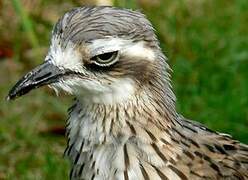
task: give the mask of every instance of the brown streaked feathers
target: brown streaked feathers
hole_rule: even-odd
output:
[[[55,26],[52,37],[51,47],[47,57],[48,66],[60,72],[70,71],[64,77],[52,82],[51,87],[60,88],[76,96],[74,104],[69,111],[69,118],[66,126],[67,130],[68,144],[65,153],[71,161],[72,166],[70,174],[70,179],[91,180],[220,180],[248,180],[248,146],[233,139],[230,136],[213,131],[200,124],[187,119],[176,112],[176,99],[170,84],[170,69],[166,58],[160,49],[158,41],[151,24],[141,12],[111,7],[83,7],[74,9],[62,16]],[[101,53],[109,53],[109,50],[118,51],[119,55],[114,64],[101,66],[92,60]],[[16,93],[15,89],[10,93],[13,98],[26,92]],[[39,77],[50,76],[51,72]],[[33,75],[32,73],[23,78]],[[36,83],[34,88],[38,87]]]

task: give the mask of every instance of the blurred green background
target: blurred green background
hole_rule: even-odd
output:
[[[169,63],[173,70],[173,87],[178,99],[177,104],[178,111],[188,118],[202,122],[212,129],[230,134],[235,138],[248,144],[248,4],[247,0],[137,0],[119,0],[115,1],[107,0],[86,1],[74,0],[68,1],[64,0],[0,0],[0,92],[1,102],[0,113],[1,117],[0,126],[0,179],[68,179],[69,163],[62,157],[66,142],[63,131],[67,115],[66,111],[72,101],[72,97],[61,95],[58,99],[53,92],[46,87],[32,92],[26,96],[18,99],[14,102],[6,102],[4,99],[12,85],[26,72],[43,61],[48,48],[52,26],[63,13],[73,7],[88,4],[112,4],[117,6],[138,9],[145,13],[152,22],[156,30],[164,52],[169,58]]]

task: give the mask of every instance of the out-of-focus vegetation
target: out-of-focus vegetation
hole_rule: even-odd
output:
[[[169,58],[169,63],[173,70],[173,86],[178,99],[177,104],[177,110],[187,117],[202,122],[212,129],[230,134],[238,140],[248,143],[248,35],[248,0],[217,0],[181,0],[177,1],[171,0],[146,0],[132,1],[118,0],[113,3],[117,6],[139,9],[151,20],[156,30],[164,52]],[[66,119],[66,110],[71,102],[71,97],[62,95],[58,98],[54,97],[54,93],[47,88],[43,88],[13,102],[6,102],[4,98],[13,84],[26,72],[38,64],[42,62],[48,48],[51,29],[56,20],[66,11],[76,6],[92,3],[78,0],[65,1],[57,0],[52,1],[44,0],[0,0],[0,88],[1,104],[0,113],[1,117],[0,128],[0,179],[67,179],[68,175],[69,164],[62,156],[66,141],[64,137],[60,135]],[[108,1],[97,1],[94,3],[112,3]]]

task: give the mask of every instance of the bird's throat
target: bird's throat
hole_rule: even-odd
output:
[[[162,137],[164,141],[171,142],[170,131],[175,122],[176,114],[172,106],[169,106],[170,102],[163,99],[150,96],[145,93],[135,97],[130,101],[123,103],[113,105],[95,104],[83,104],[80,100],[76,100],[73,106],[69,110],[69,118],[67,128],[68,145],[65,153],[74,165],[72,171],[76,173],[75,168],[78,166],[82,167],[83,165],[90,167],[94,160],[96,165],[95,166],[103,164],[107,167],[119,162],[119,159],[113,160],[114,157],[122,156],[117,153],[123,153],[122,150],[126,144],[132,144],[132,146],[141,146],[137,148],[144,152],[144,157],[148,153],[146,147]],[[98,156],[105,157],[100,160],[96,160]],[[137,158],[138,154],[133,156]],[[110,172],[101,172],[110,174]],[[122,167],[115,167],[118,168],[122,169]],[[96,156],[92,158],[93,154]]]
[[[87,148],[107,143],[113,143],[113,139],[117,141],[121,138],[126,138],[135,137],[145,141],[150,141],[151,137],[147,131],[147,129],[153,128],[157,135],[163,130],[172,126],[176,118],[174,107],[170,106],[171,102],[167,102],[162,99],[153,98],[144,93],[143,96],[135,97],[130,101],[123,103],[113,105],[113,104],[108,105],[102,104],[83,104],[80,100],[76,100],[73,106],[69,110],[69,118],[67,128],[67,134],[69,141],[69,146],[73,146],[76,151],[80,151],[80,145],[83,141],[87,141]]]

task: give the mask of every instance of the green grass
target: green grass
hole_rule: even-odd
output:
[[[29,37],[29,40],[33,47],[33,48],[37,48],[38,46],[38,41],[36,36],[35,35],[33,28],[32,22],[28,16],[26,11],[22,4],[19,0],[12,0],[12,3],[17,15],[20,17],[21,17],[21,24],[23,27],[26,33],[27,37]]]
[[[248,144],[248,35],[247,23],[248,19],[248,1],[244,0],[219,1],[209,0],[196,1],[192,0],[183,0],[175,1],[164,1],[159,5],[142,5],[143,11],[152,22],[156,30],[164,52],[169,58],[169,63],[173,69],[172,82],[177,98],[177,110],[188,118],[202,122],[212,129],[230,134],[237,139]],[[21,9],[18,13],[25,12],[24,18],[20,18],[17,26],[9,29],[13,35],[9,40],[13,46],[15,61],[8,59],[1,59],[0,86],[0,95],[2,100],[0,106],[1,123],[0,128],[0,179],[67,179],[68,175],[69,164],[63,157],[63,150],[66,145],[65,137],[41,133],[46,129],[56,126],[64,126],[66,118],[66,110],[71,102],[71,97],[62,96],[58,98],[44,87],[8,104],[4,99],[9,89],[22,74],[36,65],[44,58],[53,21],[49,21],[43,17],[41,13]],[[56,1],[52,2],[45,1],[41,4],[40,11],[59,6],[63,7],[64,10],[68,9],[68,5],[62,5]],[[132,8],[141,6],[133,1],[121,1],[115,4]],[[30,35],[29,24],[25,29],[25,21],[33,23]],[[35,46],[36,42],[39,42],[39,47]],[[32,40],[34,36],[38,40]]]
[[[66,179],[68,176],[68,168],[69,170],[68,162],[63,157],[63,153],[66,142],[65,138],[63,136],[53,135],[42,133],[44,129],[48,129],[51,127],[59,125],[63,126],[65,123],[66,111],[67,107],[65,106],[69,105],[70,99],[61,97],[57,102],[56,99],[46,92],[37,91],[24,98],[8,103],[4,102],[1,106],[1,113],[5,118],[1,120],[0,133],[0,144],[1,148],[0,153],[0,174],[3,172],[6,179]],[[1,90],[7,92],[7,88],[1,86]],[[62,101],[63,99],[63,103],[58,103],[58,101]],[[51,119],[52,117],[56,117],[56,119]]]

